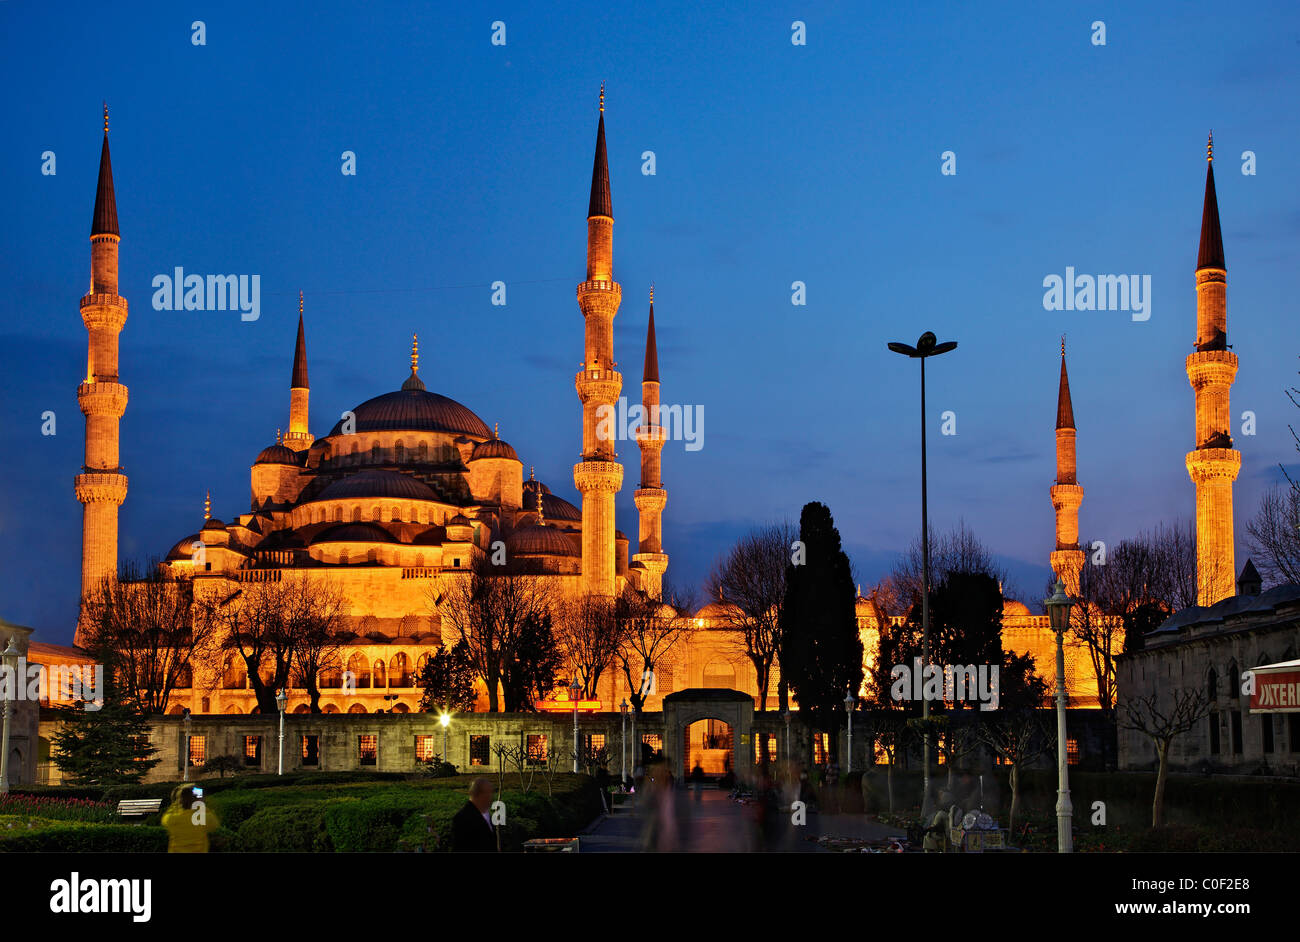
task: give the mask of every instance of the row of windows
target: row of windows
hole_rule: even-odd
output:
[[[325,459],[340,465],[357,465],[367,460],[371,463],[385,463],[390,453],[394,463],[402,463],[409,460],[419,463],[427,463],[430,459],[430,448],[428,442],[421,441],[410,447],[400,438],[395,443],[391,451],[383,448],[377,440],[373,440],[369,449],[359,448],[357,442],[351,442],[346,453],[340,445],[338,452],[326,453]],[[453,454],[458,458],[460,454],[455,448],[443,447],[433,452],[433,461],[438,462],[450,460]]]
[[[1243,733],[1243,713],[1239,710],[1211,712],[1207,718],[1209,738],[1209,750],[1211,755],[1220,755],[1230,750],[1232,755],[1242,755],[1244,750]],[[1276,751],[1274,714],[1259,714],[1261,750],[1265,754],[1272,754]],[[1300,753],[1300,713],[1291,713],[1287,715],[1289,750],[1293,753]]]
[[[419,654],[412,671],[410,659],[405,653],[399,652],[390,657],[386,665],[384,660],[377,658],[372,664],[364,654],[355,651],[349,658],[345,670],[335,667],[321,669],[318,678],[318,686],[322,689],[342,689],[346,678],[350,689],[393,688],[413,688],[431,655],[426,652]],[[234,658],[223,675],[223,688],[230,690],[248,688],[247,672],[243,659]],[[180,673],[176,688],[187,689],[192,688],[192,672],[187,664]],[[291,688],[300,689],[304,686],[300,678],[295,677],[290,680]]]

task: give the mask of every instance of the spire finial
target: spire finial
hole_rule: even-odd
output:
[[[499,439],[499,422],[494,422],[494,439]]]
[[[654,301],[654,283],[652,282],[649,293],[649,300],[652,305]]]
[[[106,135],[109,130],[109,113],[106,102],[106,101],[103,102],[104,122],[104,131]]]
[[[1061,340],[1061,355],[1063,359],[1065,357],[1066,343],[1066,335],[1062,333]]]
[[[276,437],[276,444],[281,446],[282,442],[282,430],[279,428],[277,428]]]
[[[413,333],[413,338],[411,358],[411,368],[412,374],[418,373],[418,334]]]
[[[304,313],[304,297],[301,289],[299,292],[299,307],[300,319]]]
[[[604,110],[605,88],[605,83],[603,80],[601,84],[599,100],[599,110],[602,114]]]
[[[204,518],[206,521],[211,519],[210,507],[211,509],[210,491],[205,492],[204,513]]]
[[[535,468],[532,466],[530,466],[530,476],[529,481],[535,481],[535,473],[534,475]]]
[[[537,496],[536,500],[537,506],[538,525],[545,525],[544,515],[542,491],[539,487],[536,492]]]
[[[1212,129],[1209,133],[1207,144],[1207,162],[1213,162],[1213,136]]]

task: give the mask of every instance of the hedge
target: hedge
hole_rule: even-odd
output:
[[[92,824],[51,827],[16,836],[0,839],[0,853],[69,853],[159,853],[167,851],[168,835],[162,827],[112,824]]]

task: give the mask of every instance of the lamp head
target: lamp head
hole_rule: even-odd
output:
[[[449,726],[451,718],[447,712],[443,712],[440,714],[439,721],[440,725],[445,729]]]

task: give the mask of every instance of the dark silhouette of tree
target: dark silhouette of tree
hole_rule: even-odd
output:
[[[549,612],[541,612],[527,619],[521,629],[510,659],[504,662],[502,672],[502,686],[504,707],[507,712],[531,712],[537,700],[546,698],[554,687],[563,663],[560,649],[553,630],[552,617]]]
[[[125,699],[125,693],[111,671],[105,670],[101,703],[81,703],[53,708],[60,721],[57,730],[51,737],[51,758],[66,782],[77,785],[106,786],[124,784],[139,784],[153,767],[160,761],[150,740],[151,726],[138,704]]]
[[[427,659],[415,682],[423,691],[419,708],[420,712],[439,712],[458,713],[473,712],[477,699],[474,687],[474,670],[463,642],[444,647]]]
[[[1146,695],[1131,697],[1121,701],[1121,726],[1144,734],[1154,745],[1158,759],[1158,770],[1152,809],[1152,827],[1162,827],[1164,820],[1163,802],[1168,773],[1169,750],[1173,739],[1194,729],[1209,712],[1209,703],[1200,691],[1192,688],[1174,689],[1167,697],[1158,690]]]
[[[856,622],[856,590],[851,566],[828,507],[818,502],[810,502],[801,511],[799,537],[804,549],[804,564],[789,563],[786,572],[786,596],[780,614],[781,670],[802,711],[807,711],[814,725],[831,733],[831,753],[838,755],[838,729],[844,718],[843,700],[848,692],[857,697],[863,681],[863,649]]]

